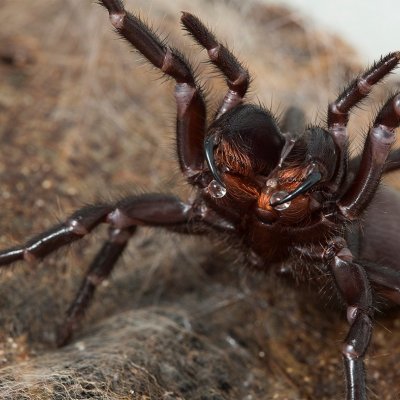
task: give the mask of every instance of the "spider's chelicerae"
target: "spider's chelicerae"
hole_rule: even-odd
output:
[[[92,263],[69,311],[60,339],[60,344],[68,341],[92,298],[96,287],[109,275],[138,226],[155,226],[185,234],[204,234],[216,232],[227,237],[240,248],[249,267],[265,270],[286,265],[296,265],[293,274],[301,273],[302,268],[330,275],[347,309],[347,319],[350,327],[342,348],[345,368],[347,399],[366,399],[366,390],[363,360],[371,338],[374,296],[378,294],[400,305],[400,268],[396,260],[397,250],[395,241],[380,242],[381,232],[398,238],[400,207],[399,194],[389,189],[377,190],[382,174],[400,167],[400,151],[391,151],[396,129],[400,124],[400,93],[392,95],[378,113],[368,133],[361,156],[349,161],[347,125],[352,108],[366,98],[372,87],[393,70],[400,62],[400,52],[389,53],[358,77],[328,106],[327,126],[304,126],[302,111],[290,107],[280,125],[269,111],[257,105],[243,103],[250,81],[249,73],[196,17],[188,13],[182,15],[182,25],[199,44],[207,50],[210,60],[225,75],[228,90],[212,122],[207,126],[205,101],[190,65],[179,53],[165,44],[137,17],[126,12],[121,0],[101,0],[100,4],[109,10],[110,19],[117,32],[138,50],[157,68],[175,80],[177,153],[181,170],[190,185],[196,189],[196,197],[188,203],[167,194],[151,194],[128,197],[114,204],[99,204],[85,207],[75,212],[64,222],[18,246],[0,252],[0,266],[20,260],[33,261],[44,257],[62,246],[82,238],[103,222],[109,225],[109,237]]]

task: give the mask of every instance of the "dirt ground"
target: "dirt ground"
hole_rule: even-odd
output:
[[[127,253],[111,278],[102,284],[82,325],[71,344],[59,349],[55,347],[56,334],[86,268],[107,234],[103,226],[90,237],[32,267],[22,263],[2,269],[0,300],[0,399],[185,399],[189,400],[342,399],[344,387],[340,347],[348,328],[343,315],[333,304],[304,289],[279,281],[273,276],[250,273],[237,264],[231,250],[210,239],[180,237],[149,229],[140,230],[130,243]],[[50,226],[84,204],[100,199],[115,200],[126,194],[163,191],[174,192],[186,199],[190,193],[179,174],[175,157],[173,84],[164,80],[112,32],[105,10],[88,0],[38,0],[34,2],[5,0],[0,3],[2,22],[0,26],[0,200],[0,247],[8,247]],[[141,15],[194,61],[210,94],[208,98],[212,111],[226,89],[223,82],[205,62],[205,56],[179,28],[180,9],[197,13],[246,62],[254,78],[248,100],[263,103],[279,114],[292,103],[304,107],[311,122],[323,122],[326,105],[361,67],[356,54],[340,39],[310,29],[291,11],[250,1],[184,0],[126,1],[128,9],[140,11]],[[370,399],[394,399],[400,397],[400,370],[397,363],[400,353],[400,314],[395,310],[388,314],[378,314],[367,363]],[[369,121],[369,113],[359,110],[351,122],[351,129],[360,141]],[[391,87],[400,87],[400,74],[374,92],[374,101],[382,101]],[[388,184],[397,184],[398,176],[391,176]],[[371,100],[363,108],[375,110]]]

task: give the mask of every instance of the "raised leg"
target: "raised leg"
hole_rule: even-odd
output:
[[[390,151],[391,147],[395,140],[395,130],[400,124],[400,92],[391,97],[386,103],[376,118],[372,128],[370,130],[366,139],[359,169],[354,180],[346,192],[338,202],[338,205],[343,215],[350,219],[354,219],[359,217],[369,203],[375,193],[383,173],[386,160]]]
[[[219,43],[215,37],[197,17],[189,13],[184,12],[181,18],[182,23],[186,29],[200,45],[207,49],[211,62],[226,76],[229,89],[217,114],[216,118],[241,103],[248,89],[250,82],[250,77],[247,70],[226,47]]]
[[[199,176],[203,169],[204,161],[203,143],[206,121],[206,108],[201,90],[197,84],[190,65],[180,54],[164,44],[158,36],[136,16],[126,11],[121,0],[102,0],[98,2],[105,7],[109,12],[111,22],[119,34],[145,56],[149,62],[176,81],[175,94],[177,106],[177,150],[181,169],[189,182],[201,184],[198,180]]]
[[[343,345],[342,351],[345,369],[346,383],[346,400],[362,400],[367,399],[364,365],[363,360],[369,344],[372,333],[372,320],[373,314],[372,299],[372,295],[366,272],[362,267],[353,261],[353,257],[345,241],[341,238],[337,238],[331,243],[330,251],[326,256],[329,261],[329,264],[337,286],[347,306],[347,317],[350,327],[348,334]]]
[[[369,93],[372,87],[393,70],[398,64],[400,60],[400,52],[391,53],[384,57],[356,79],[342,92],[334,102],[329,105],[327,119],[329,131],[335,141],[340,160],[339,167],[333,182],[339,188],[347,173],[347,144],[348,138],[347,125],[351,109],[362,101]]]

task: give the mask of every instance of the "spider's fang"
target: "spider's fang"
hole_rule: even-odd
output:
[[[286,196],[272,203],[270,203],[271,207],[276,207],[292,200],[302,194],[306,192],[321,180],[322,176],[321,172],[317,170],[315,170],[310,173],[305,180],[293,191]]]
[[[205,138],[204,143],[205,158],[208,166],[215,180],[218,184],[224,188],[225,188],[225,186],[220,176],[215,163],[214,154],[214,150],[216,146],[220,143],[220,139],[216,133],[213,133]]]

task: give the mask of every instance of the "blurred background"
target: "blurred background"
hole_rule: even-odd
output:
[[[334,33],[343,37],[355,48],[363,60],[370,64],[382,54],[385,54],[399,49],[400,35],[400,26],[398,16],[400,12],[400,5],[398,1],[394,0],[382,0],[378,2],[368,2],[361,0],[338,0],[333,2],[324,0],[316,2],[311,0],[276,0],[275,3],[287,6],[291,8],[293,13],[301,18],[306,18],[305,21],[315,27],[321,28],[328,32]],[[270,0],[265,0],[268,4]]]

